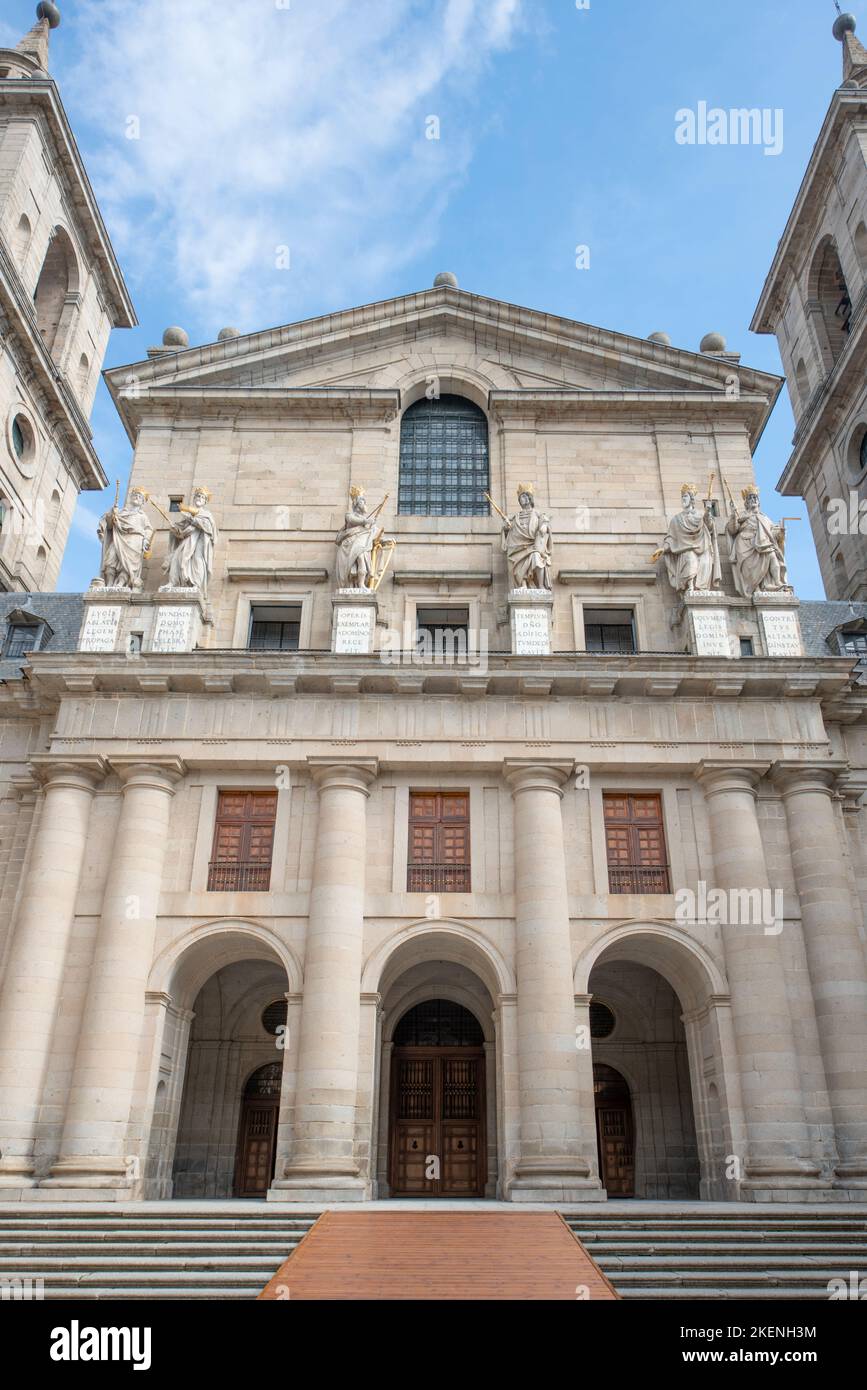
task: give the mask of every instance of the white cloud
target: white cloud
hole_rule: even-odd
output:
[[[155,0],[131,9],[127,0],[82,0],[75,17],[83,57],[67,82],[104,139],[87,159],[121,259],[139,282],[154,277],[176,295],[190,327],[209,336],[227,322],[249,329],[286,322],[312,305],[358,303],[358,293],[392,293],[403,267],[435,244],[439,218],[449,195],[463,178],[488,115],[473,105],[486,66],[516,33],[522,0],[294,0],[285,8],[275,0]],[[433,114],[441,118],[441,140],[425,139],[425,120]],[[280,246],[290,247],[291,270],[275,266]],[[141,139],[126,138],[130,116],[140,121]]]

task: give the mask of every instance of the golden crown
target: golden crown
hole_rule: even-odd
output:
[[[698,485],[693,482],[685,482],[681,488],[681,495],[682,497],[688,493],[694,496],[698,495]]]
[[[194,497],[198,494],[205,496],[209,502],[211,499],[211,492],[205,485],[195,485],[192,490],[192,496]]]
[[[365,490],[363,486],[357,485],[352,485],[349,490],[351,498],[356,499],[365,495]]]
[[[518,484],[517,491],[517,495],[520,500],[522,494],[527,493],[534,497],[535,491],[534,484],[530,483],[522,483],[524,482]]]
[[[138,485],[132,485],[129,491],[130,498],[134,495],[141,495],[145,500],[149,500],[150,496],[150,493],[142,487]]]
[[[759,490],[757,486],[753,484],[750,484],[742,490],[742,497],[745,502],[749,496],[759,496]]]

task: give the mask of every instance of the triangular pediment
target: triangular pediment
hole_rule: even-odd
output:
[[[429,374],[470,381],[479,392],[550,391],[695,393],[724,391],[735,369],[742,389],[767,395],[770,405],[779,387],[779,377],[741,367],[737,355],[696,353],[446,287],[438,288],[196,348],[158,353],[145,362],[106,373],[111,391],[124,415],[124,387],[133,379],[138,398],[167,390],[183,391],[184,395],[234,393],[361,390],[403,392]]]

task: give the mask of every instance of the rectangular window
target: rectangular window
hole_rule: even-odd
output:
[[[755,656],[753,638],[740,638],[740,654],[742,658],[746,658]]]
[[[277,792],[257,792],[229,791],[220,793],[215,828],[212,858],[209,868],[208,891],[265,891],[269,890],[277,803]]]
[[[409,816],[409,855],[407,889],[412,892],[469,892],[471,887],[469,792],[412,791],[410,795]]]
[[[620,654],[630,654],[636,652],[635,621],[633,609],[595,609],[585,608],[584,613],[585,643],[585,651]]]
[[[424,657],[467,660],[469,633],[469,607],[418,607],[416,613],[416,644],[418,653]]]
[[[14,624],[9,627],[6,643],[5,656],[12,659],[21,658],[28,653],[40,650],[44,629],[42,625],[28,624]]]
[[[169,498],[169,513],[179,513],[183,502],[183,498],[179,496],[173,496]]]
[[[251,610],[250,632],[248,646],[252,651],[298,651],[300,641],[301,605],[254,605]]]
[[[610,893],[665,894],[671,892],[662,812],[661,797],[657,794],[605,793],[603,800]]]

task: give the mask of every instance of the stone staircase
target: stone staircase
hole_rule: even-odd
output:
[[[723,1204],[691,1204],[687,1209],[676,1204],[645,1204],[633,1211],[621,1203],[591,1213],[579,1209],[562,1212],[568,1224],[624,1299],[689,1300],[745,1299],[750,1300],[829,1300],[828,1280],[841,1277],[848,1283],[852,1271],[867,1280],[867,1206],[774,1208]]]
[[[263,1203],[141,1203],[116,1209],[100,1205],[0,1206],[0,1298],[43,1297],[47,1300],[254,1300],[318,1218],[318,1212],[275,1211]]]

